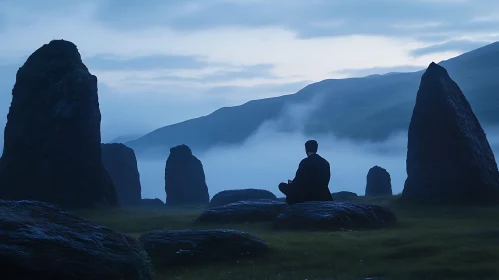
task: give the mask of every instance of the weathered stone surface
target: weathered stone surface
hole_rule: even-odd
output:
[[[106,227],[86,221],[74,215],[46,203],[30,201],[12,201],[0,200],[0,261],[2,265],[2,279],[35,279],[46,280],[53,279],[80,280],[84,279],[93,280],[146,280],[153,279],[152,267],[146,253],[139,242],[133,238],[113,231]]]
[[[17,72],[16,81],[12,93],[13,97],[7,118],[4,136],[5,141],[3,155],[0,161],[0,199],[19,200],[25,199],[49,202],[64,207],[77,208],[116,204],[116,197],[112,181],[101,161],[101,145],[100,125],[101,117],[98,100],[97,78],[91,74],[83,63],[77,48],[73,43],[62,40],[54,40],[34,52]]]
[[[248,233],[233,230],[216,229],[212,230],[181,230],[163,231],[161,230],[148,232],[142,235],[139,239],[155,265],[159,266],[166,265],[186,265],[207,263],[253,257],[258,257],[267,253],[268,247],[264,241],[257,237]]]
[[[499,202],[499,175],[495,158],[483,130],[470,105],[459,87],[449,76],[444,68],[432,62],[422,77],[415,104],[408,134],[407,169],[407,177],[401,199],[408,201],[428,203],[476,203],[481,204]]]
[[[185,145],[180,145],[170,149],[170,154],[166,162],[165,173],[165,180],[166,202],[167,205],[184,205],[205,204],[209,204],[209,197],[208,188],[206,184],[203,166],[200,160],[195,157],[189,147]]]
[[[345,200],[352,199],[358,197],[358,196],[356,193],[347,191],[339,191],[341,192],[337,192],[331,193],[332,196],[335,201],[340,200]]]
[[[239,223],[260,222],[271,221],[277,217],[288,205],[284,202],[276,200],[261,199],[263,200],[255,200],[241,201],[217,207],[211,208],[206,210],[198,217],[198,221],[202,222],[225,223]]]
[[[271,192],[267,190],[259,189],[239,189],[235,190],[225,190],[218,193],[214,195],[210,202],[209,207],[216,207],[236,202],[240,201],[262,199],[277,199],[277,197]]]
[[[380,206],[361,203],[347,202],[306,202],[292,205],[287,208],[277,217],[273,225],[277,229],[302,230],[346,230],[369,229],[379,229],[392,226],[396,224],[396,218],[393,212],[386,208]]]
[[[367,180],[365,192],[365,196],[387,196],[392,195],[391,177],[387,170],[383,168],[378,166],[373,166],[368,172],[367,176]]]
[[[102,161],[113,182],[119,206],[135,206],[140,204],[141,196],[141,188],[140,177],[137,165],[137,161],[134,150],[120,143],[113,143],[109,144],[101,144],[102,152]]]
[[[144,199],[141,199],[140,205],[146,207],[160,207],[165,206],[165,205],[161,199],[157,198],[153,199],[148,198]]]

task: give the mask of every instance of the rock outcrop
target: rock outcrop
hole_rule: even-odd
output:
[[[268,252],[268,246],[264,241],[257,237],[248,233],[232,230],[215,229],[213,230],[177,230],[165,231],[161,230],[144,233],[139,239],[142,244],[156,266],[175,265],[188,265],[208,263],[219,261],[235,260],[245,258],[258,257],[264,255]]]
[[[194,205],[209,204],[209,197],[208,188],[205,181],[205,176],[203,166],[200,160],[195,157],[189,147],[185,145],[180,145],[170,149],[170,154],[166,162],[165,173],[166,204],[171,206],[174,205]]]
[[[397,222],[396,216],[388,209],[380,206],[361,203],[347,202],[306,202],[292,205],[287,208],[278,216],[274,222],[275,229],[296,230],[331,230],[335,231],[369,229],[379,229],[394,226]]]
[[[20,279],[36,279],[45,280],[54,279],[77,280],[85,279],[92,280],[153,280],[152,266],[146,252],[138,241],[131,237],[113,231],[106,227],[89,222],[49,204],[41,202],[27,201],[14,201],[0,200],[0,261],[2,265],[1,279],[9,280]]]
[[[484,132],[470,105],[459,87],[449,76],[444,68],[432,62],[422,77],[408,133],[407,170],[407,177],[402,195],[403,200],[424,203],[444,203],[477,204],[495,203],[499,202],[499,175],[495,158]]]
[[[141,198],[141,189],[140,178],[135,154],[133,150],[123,144],[117,143],[113,143],[109,144],[101,144],[102,152],[102,161],[113,182],[119,206],[135,206],[140,204]]]
[[[161,199],[157,198],[153,199],[147,198],[143,199],[141,199],[140,204],[140,206],[147,207],[160,207],[165,206],[165,205]]]
[[[210,207],[216,207],[236,202],[241,201],[261,199],[269,199],[274,200],[278,198],[271,192],[267,190],[259,189],[238,189],[236,190],[228,190],[222,191],[214,195],[211,200],[209,204]]]
[[[101,161],[101,145],[100,125],[101,117],[98,100],[97,78],[91,74],[83,63],[77,48],[73,43],[62,40],[54,40],[34,52],[17,72],[16,81],[12,93],[12,101],[7,118],[5,130],[3,155],[0,161],[0,199],[17,200],[27,199],[48,202],[67,208],[82,208],[116,204],[116,197],[112,181]]]
[[[391,177],[387,170],[383,168],[378,166],[373,166],[368,172],[367,176],[367,180],[365,192],[365,196],[388,196],[392,195]]]
[[[347,200],[352,199],[358,197],[358,196],[356,193],[347,191],[339,191],[341,192],[337,192],[331,193],[332,196],[335,201]]]
[[[288,205],[287,203],[277,200],[262,199],[260,200],[253,200],[241,201],[217,207],[211,208],[206,210],[196,219],[201,222],[220,223],[241,223],[262,222],[273,221]]]

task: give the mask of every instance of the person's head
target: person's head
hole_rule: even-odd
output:
[[[313,140],[310,140],[305,143],[305,149],[307,156],[311,156],[309,155],[317,153],[318,148],[318,144],[317,141]]]

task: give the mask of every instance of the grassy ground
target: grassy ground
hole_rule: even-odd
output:
[[[410,207],[393,203],[388,199],[366,201],[374,204],[386,205],[396,212],[400,225],[394,229],[374,231],[340,232],[292,232],[272,231],[269,224],[218,225],[209,226],[197,224],[193,222],[203,209],[123,209],[103,212],[78,212],[81,216],[108,226],[114,229],[138,237],[142,232],[159,229],[224,228],[231,228],[245,231],[255,234],[268,242],[271,252],[264,258],[206,265],[206,266],[156,268],[157,279],[199,280],[204,279],[250,279],[254,280],[287,279],[311,279],[352,280],[376,277],[383,279],[411,280],[472,279],[499,279],[499,207]],[[366,198],[357,198],[365,202]]]

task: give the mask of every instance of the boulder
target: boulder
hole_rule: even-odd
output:
[[[422,77],[408,133],[408,145],[406,165],[407,177],[401,199],[408,201],[422,203],[483,204],[499,202],[499,174],[494,155],[483,130],[471,107],[460,88],[450,77],[444,68],[432,62]]]
[[[0,199],[17,200],[32,200],[48,202],[67,208],[82,208],[116,204],[116,196],[112,181],[102,163],[101,156],[100,114],[98,98],[97,78],[91,74],[83,63],[77,48],[73,43],[62,40],[54,40],[35,51],[18,71],[12,94],[12,101],[7,118],[7,123],[5,128],[3,156],[0,160]]]
[[[239,223],[262,222],[271,221],[277,217],[288,205],[284,202],[276,200],[263,199],[261,200],[255,200],[241,201],[217,207],[211,208],[206,210],[196,219],[201,222],[222,223]]]
[[[239,189],[235,190],[228,190],[222,191],[214,195],[210,202],[209,207],[216,207],[240,201],[262,199],[272,199],[274,200],[278,198],[271,192],[267,190],[259,189]]]
[[[289,206],[274,220],[274,228],[278,229],[295,230],[331,230],[335,231],[348,230],[371,229],[379,229],[394,226],[397,222],[394,213],[388,209],[380,206],[361,203],[347,202],[306,202]]]
[[[185,265],[209,263],[220,261],[229,261],[244,258],[258,257],[264,255],[268,252],[268,246],[263,240],[251,234],[234,230],[215,229],[213,230],[172,230],[168,231],[160,230],[145,233],[138,239],[142,244],[156,266],[173,265]]]
[[[367,182],[365,192],[365,196],[391,196],[392,194],[391,178],[389,173],[383,168],[378,166],[374,166],[368,171],[367,178]]]
[[[106,227],[89,222],[49,204],[41,202],[27,201],[14,201],[0,200],[0,261],[2,265],[2,279],[36,279],[45,280],[54,279],[77,280],[85,279],[90,280],[149,280],[153,278],[152,266],[146,252],[137,240],[129,236],[115,232]]]
[[[137,161],[134,150],[120,143],[113,143],[111,144],[101,144],[102,152],[102,161],[113,182],[117,196],[118,204],[121,206],[135,206],[140,204],[141,200],[141,186],[139,173],[137,165]]]
[[[203,166],[200,160],[195,157],[189,147],[185,145],[180,145],[170,149],[170,154],[166,162],[165,173],[166,204],[171,206],[186,205],[194,205],[209,204],[209,197],[208,188],[205,181],[205,176]]]
[[[141,199],[140,204],[140,206],[149,207],[160,207],[165,206],[165,205],[161,199],[157,198],[153,199],[147,198],[143,199]]]
[[[358,196],[356,193],[347,191],[339,191],[341,192],[337,192],[331,193],[331,194],[334,200],[347,200],[352,199],[358,197]]]

